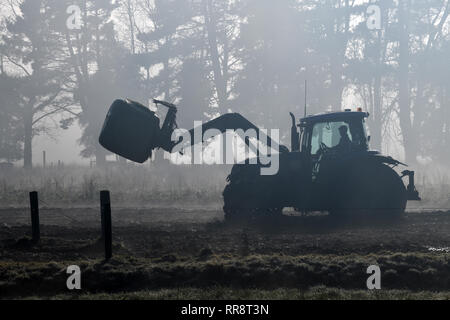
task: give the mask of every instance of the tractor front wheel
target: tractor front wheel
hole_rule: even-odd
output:
[[[283,208],[276,206],[271,202],[270,191],[269,189],[261,188],[261,185],[257,186],[246,183],[241,183],[237,184],[233,183],[229,183],[225,188],[223,192],[225,220],[228,221],[247,221],[260,218],[281,216]],[[268,191],[266,194],[265,190]]]

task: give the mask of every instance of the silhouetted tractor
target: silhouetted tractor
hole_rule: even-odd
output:
[[[239,164],[234,165],[227,179],[228,183],[223,192],[225,218],[229,220],[281,215],[284,208],[291,207],[300,212],[328,211],[332,215],[356,215],[371,214],[387,216],[399,215],[405,211],[407,200],[421,200],[414,184],[414,172],[406,170],[399,174],[393,169],[400,165],[406,165],[388,156],[381,155],[378,151],[369,151],[369,138],[366,133],[365,120],[369,114],[360,110],[327,113],[304,117],[298,124],[292,112],[291,149],[278,144],[266,135],[267,145],[279,151],[279,171],[273,175],[261,175],[262,161],[253,162],[249,159]],[[100,143],[107,149],[132,161],[143,163],[151,156],[153,148],[161,148],[172,153],[182,141],[172,141],[171,137],[176,127],[176,105],[154,99],[155,104],[162,104],[169,109],[161,129],[159,118],[149,109],[137,102],[116,100],[110,108],[100,136]],[[264,132],[239,114],[229,113],[204,124],[201,130],[216,129],[222,133],[229,129],[255,130],[260,140]],[[244,137],[245,143],[251,148],[252,142]],[[407,187],[403,183],[404,176],[409,179]],[[188,132],[194,138],[194,128]],[[193,138],[191,144],[196,142]]]

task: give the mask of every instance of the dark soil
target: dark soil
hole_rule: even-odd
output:
[[[36,297],[43,298],[72,294],[66,287],[67,274],[66,270],[69,265],[79,265],[82,273],[82,294],[129,292],[166,289],[223,287],[237,289],[276,290],[280,288],[305,289],[321,286],[350,290],[366,290],[367,266],[374,264],[379,265],[382,272],[382,288],[407,292],[430,291],[450,292],[450,212],[411,212],[394,221],[362,220],[338,220],[326,215],[298,216],[287,216],[275,221],[254,221],[245,225],[222,222],[223,213],[218,210],[147,209],[113,208],[113,259],[107,262],[103,261],[103,243],[99,241],[100,229],[99,213],[97,208],[41,209],[41,241],[35,245],[28,237],[30,233],[28,209],[0,209],[0,298]]]

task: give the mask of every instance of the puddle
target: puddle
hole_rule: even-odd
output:
[[[450,253],[450,247],[437,247],[439,248],[433,247],[427,247],[428,249],[428,251],[435,252],[441,252]]]

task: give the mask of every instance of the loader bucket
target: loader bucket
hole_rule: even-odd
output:
[[[143,163],[150,157],[153,149],[158,146],[160,135],[159,118],[152,111],[140,104],[132,101],[116,100],[111,106],[105,120],[100,136],[99,141],[102,146],[108,150],[134,162]]]

